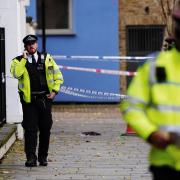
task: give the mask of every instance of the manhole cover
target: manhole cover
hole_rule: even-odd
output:
[[[101,134],[97,132],[91,131],[89,132],[82,132],[83,135],[90,136],[100,136]]]

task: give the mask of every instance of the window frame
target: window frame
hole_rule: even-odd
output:
[[[72,35],[74,34],[73,29],[73,24],[72,13],[73,15],[72,10],[72,0],[69,0],[69,11],[68,9],[69,15],[68,22],[69,28],[65,29],[47,29],[46,27],[45,32],[47,35]],[[36,32],[38,35],[42,35],[42,31],[41,29],[37,29]]]

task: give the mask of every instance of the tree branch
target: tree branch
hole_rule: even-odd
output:
[[[167,23],[167,18],[164,6],[163,1],[164,0],[160,0],[160,5],[162,10],[163,18],[166,25]]]
[[[171,9],[169,0],[165,1],[167,2],[167,14],[170,15],[171,15]]]

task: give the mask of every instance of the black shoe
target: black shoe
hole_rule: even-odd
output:
[[[42,166],[47,166],[48,165],[47,158],[41,158],[37,161],[39,161],[39,165]]]
[[[37,166],[37,162],[36,159],[30,158],[32,159],[28,159],[25,163],[25,166],[28,167],[36,167]]]

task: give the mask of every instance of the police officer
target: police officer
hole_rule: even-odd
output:
[[[124,120],[146,141],[151,144],[151,150],[149,158],[150,162],[150,169],[153,175],[154,180],[180,180],[180,95],[179,97],[180,91],[180,10],[176,10],[171,14],[174,22],[174,30],[173,34],[175,43],[170,50],[161,52],[156,59],[156,61],[148,62],[139,68],[137,75],[132,81],[127,92],[128,96],[127,100],[123,101],[121,105]]]
[[[50,54],[45,53],[41,53],[37,51],[38,47],[37,36],[33,35],[27,35],[23,40],[24,45],[25,49],[22,55],[15,57],[12,61],[10,70],[13,77],[18,79],[18,89],[22,106],[23,114],[23,118],[22,125],[24,129],[25,147],[25,151],[27,160],[25,163],[25,167],[32,167],[37,166],[37,160],[39,161],[39,165],[43,166],[47,166],[48,162],[47,161],[48,152],[50,136],[50,132],[52,125],[52,118],[51,109],[52,101],[59,90],[60,86],[63,82],[63,76],[54,60]],[[39,139],[38,156],[36,155],[37,139]],[[39,138],[37,137],[39,132]]]

